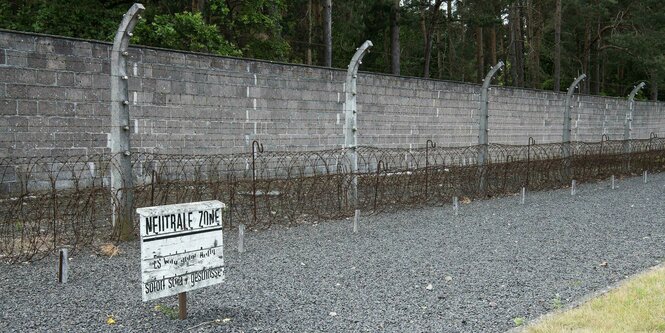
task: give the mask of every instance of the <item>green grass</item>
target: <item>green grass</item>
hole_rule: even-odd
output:
[[[155,311],[161,312],[162,313],[169,318],[173,320],[177,319],[178,317],[178,310],[175,308],[168,306],[160,304],[159,304],[154,307]]]
[[[591,300],[576,308],[567,311],[556,313],[536,323],[525,328],[524,332],[529,333],[562,332],[588,333],[651,332],[665,332],[665,265],[632,278],[606,294]]]

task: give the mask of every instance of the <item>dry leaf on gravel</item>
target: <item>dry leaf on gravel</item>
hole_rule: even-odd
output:
[[[120,253],[120,249],[115,245],[111,243],[105,243],[101,245],[100,245],[99,249],[101,254],[105,256],[112,257],[117,255]]]

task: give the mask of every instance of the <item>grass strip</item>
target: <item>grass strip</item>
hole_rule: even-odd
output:
[[[525,328],[524,333],[567,332],[584,333],[601,332],[605,333],[614,332],[665,332],[665,264],[658,267],[633,277],[624,282],[620,283],[618,287],[598,297],[592,299],[575,308],[549,315]]]

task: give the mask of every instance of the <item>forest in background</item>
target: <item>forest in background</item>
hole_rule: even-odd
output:
[[[364,59],[361,69],[365,71],[468,82],[481,82],[490,67],[502,59],[507,64],[496,80],[500,85],[562,91],[582,72],[589,77],[580,85],[581,93],[624,97],[642,80],[648,85],[636,98],[657,100],[665,98],[659,91],[665,84],[665,0],[328,0],[146,0],[141,2],[147,8],[134,32],[132,43],[144,45],[249,58],[346,68],[356,48],[368,39],[375,45]],[[107,41],[112,41],[122,16],[134,2],[122,0],[0,0],[0,28]]]

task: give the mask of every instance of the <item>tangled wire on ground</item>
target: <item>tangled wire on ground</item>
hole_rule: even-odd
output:
[[[482,198],[516,193],[523,187],[532,190],[554,189],[569,185],[572,179],[582,182],[616,176],[663,171],[665,167],[665,140],[652,135],[650,139],[583,142],[536,144],[531,140],[525,146],[499,145],[441,148],[429,140],[421,149],[357,147],[358,170],[353,172],[349,149],[300,152],[268,152],[255,142],[251,154],[213,155],[200,156],[136,153],[132,155],[132,188],[112,189],[110,178],[113,170],[119,170],[112,155],[95,155],[55,158],[0,158],[0,257],[8,261],[21,261],[39,259],[55,248],[65,245],[81,248],[113,237],[113,217],[119,205],[119,194],[131,192],[133,196],[132,212],[138,207],[207,200],[220,200],[228,205],[222,219],[227,228],[243,224],[254,229],[267,228],[274,224],[298,224],[351,216],[356,208],[365,215],[411,207],[448,204],[454,197]],[[357,201],[351,199],[353,184],[357,184]]]

